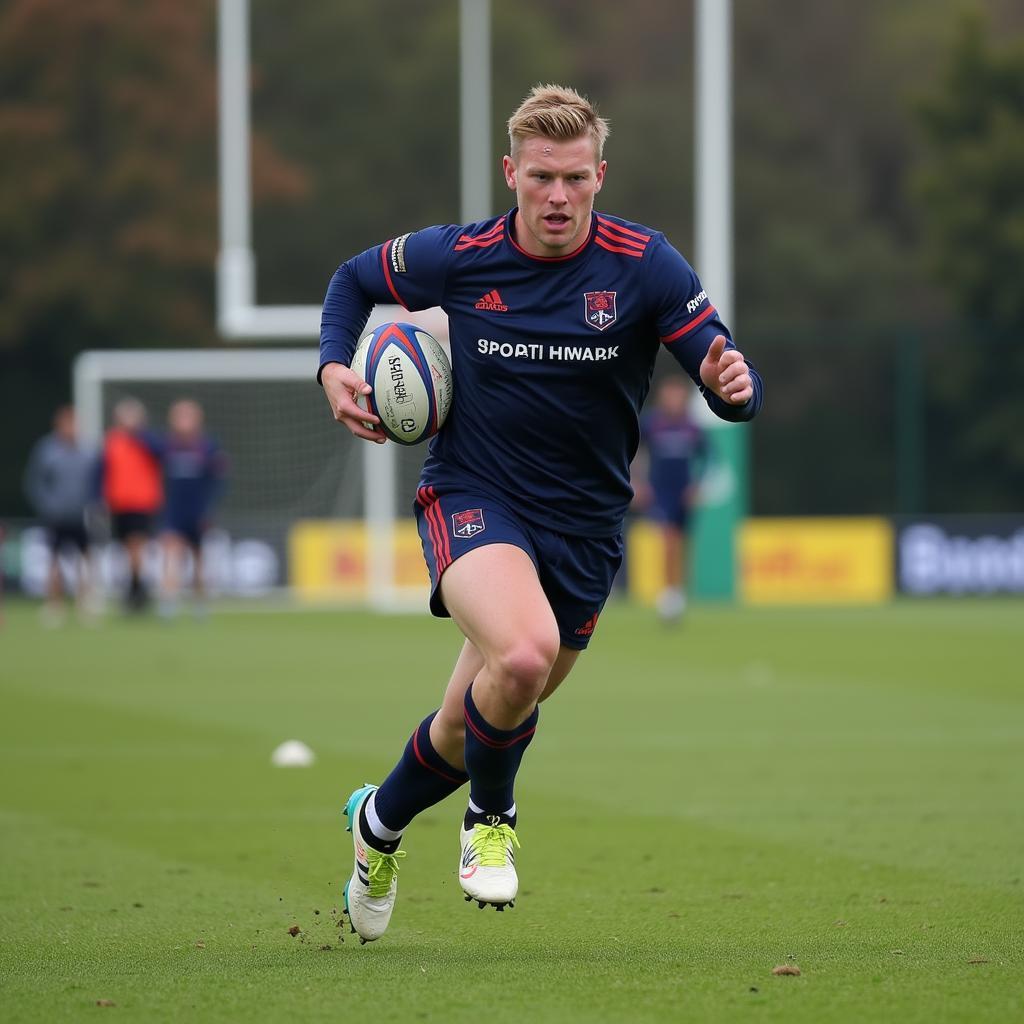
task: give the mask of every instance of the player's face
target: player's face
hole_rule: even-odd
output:
[[[173,433],[185,437],[191,437],[199,434],[202,426],[202,412],[195,403],[184,401],[176,403],[169,412],[169,425]]]
[[[528,138],[519,144],[515,159],[509,156],[503,158],[503,167],[508,187],[517,193],[518,211],[515,225],[518,243],[532,255],[546,257],[564,256],[583,243],[589,230],[594,198],[603,183],[606,161],[597,161],[594,142],[588,135],[573,140],[559,141],[542,137]]]
[[[672,417],[681,417],[686,413],[689,401],[689,388],[684,382],[673,379],[665,382],[659,390],[657,404],[661,411]]]

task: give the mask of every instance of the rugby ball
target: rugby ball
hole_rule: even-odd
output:
[[[389,322],[378,326],[359,341],[350,366],[372,389],[370,394],[360,397],[359,404],[380,418],[382,430],[392,441],[411,446],[432,437],[444,423],[452,403],[453,385],[451,365],[446,352],[439,342],[424,330],[408,323]]]

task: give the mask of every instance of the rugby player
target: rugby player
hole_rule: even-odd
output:
[[[666,623],[680,619],[686,608],[686,581],[688,574],[689,523],[699,481],[707,466],[708,447],[706,435],[689,412],[690,386],[682,377],[674,375],[667,378],[656,388],[651,409],[641,417],[641,443],[646,455],[646,474],[636,486],[638,503],[660,527],[663,545],[664,587],[657,600],[658,613]]]
[[[628,471],[639,442],[639,417],[659,348],[665,346],[695,382],[712,411],[728,421],[750,420],[762,405],[762,380],[734,344],[691,267],[658,230],[593,210],[607,170],[602,152],[609,126],[582,95],[567,87],[536,86],[508,121],[510,149],[501,164],[517,205],[509,213],[474,224],[437,226],[398,236],[343,263],[330,281],[323,308],[319,376],[335,418],[361,439],[384,444],[385,437],[354,399],[370,389],[348,366],[374,303],[398,303],[412,311],[440,305],[448,314],[455,385],[454,405],[441,432],[431,442],[414,506],[432,583],[431,611],[454,619],[465,639],[440,706],[417,726],[392,772],[381,785],[358,788],[346,804],[356,860],[344,897],[352,926],[365,942],[382,936],[396,900],[401,835],[416,815],[469,782],[468,806],[460,830],[459,878],[467,900],[503,909],[517,897],[515,776],[538,726],[538,705],[559,688],[590,641],[622,556],[622,521],[632,497]]]

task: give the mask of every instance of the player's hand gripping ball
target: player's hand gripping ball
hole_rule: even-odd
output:
[[[430,334],[412,324],[391,322],[380,325],[358,342],[350,368],[371,386],[370,395],[358,396],[358,404],[380,418],[380,427],[391,440],[404,445],[416,444],[436,434],[444,422],[452,403],[453,385],[451,365],[445,350]]]

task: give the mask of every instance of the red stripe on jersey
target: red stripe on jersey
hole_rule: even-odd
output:
[[[394,240],[388,240],[381,248],[381,254],[382,266],[386,282],[389,289],[396,302],[404,308],[408,308],[397,292],[392,279],[389,266],[389,250]]]
[[[502,241],[502,236],[500,234],[489,239],[481,240],[471,240],[461,241],[454,247],[454,251],[460,252],[473,247],[486,248],[494,245]]]
[[[650,241],[651,236],[640,233],[608,220],[598,215],[597,219],[599,223],[620,233],[640,240],[645,244]]]
[[[607,240],[600,236],[596,236],[594,240],[596,244],[609,251],[629,255],[640,260],[645,253],[630,248],[626,248],[610,244]]]
[[[660,338],[660,342],[668,344],[680,338],[694,329],[717,312],[713,306],[709,306],[706,310],[687,324],[671,334]]]
[[[471,236],[464,234],[459,237],[459,242],[480,241],[484,240],[492,236],[500,234],[504,227],[504,219],[502,219],[490,229],[476,236]]]
[[[602,224],[598,224],[598,233],[614,243],[636,248],[641,254],[645,249],[645,243],[638,242],[623,236],[619,235]]]

